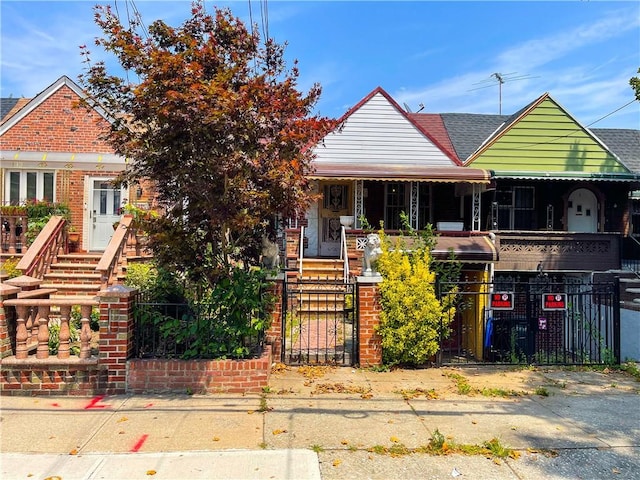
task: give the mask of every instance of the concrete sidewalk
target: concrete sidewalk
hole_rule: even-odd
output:
[[[534,371],[468,367],[382,372],[341,368],[279,369],[272,374],[269,391],[262,395],[146,395],[85,398],[71,397],[1,397],[2,479],[175,479],[359,479],[467,478],[488,479],[601,479],[605,478],[640,479],[640,383],[630,376],[614,372],[569,372],[554,368]],[[480,445],[494,438],[521,454],[518,458],[497,459],[481,456],[439,455],[405,452],[427,445],[436,430],[446,436],[449,443]],[[460,381],[469,385],[468,393],[461,393]]]

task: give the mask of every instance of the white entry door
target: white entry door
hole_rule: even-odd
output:
[[[110,179],[98,178],[94,178],[89,181],[91,186],[89,212],[89,250],[96,251],[101,251],[105,250],[113,234],[113,223],[120,219],[119,209],[122,205],[123,194],[121,189],[113,186]]]
[[[579,188],[570,194],[568,201],[568,208],[567,215],[568,221],[567,230],[571,232],[593,233],[597,232],[598,204],[597,199],[594,193],[587,189]]]

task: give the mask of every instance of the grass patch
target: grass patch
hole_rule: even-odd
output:
[[[458,395],[473,395],[480,394],[486,397],[502,397],[506,398],[511,397],[523,396],[526,392],[518,392],[514,390],[509,390],[498,388],[490,388],[486,387],[481,389],[473,387],[469,384],[467,378],[457,373],[447,373],[446,376],[455,381]]]
[[[393,392],[402,396],[404,400],[410,400],[414,398],[422,397],[423,396],[429,399],[438,399],[439,397],[438,393],[433,389],[428,389],[417,388],[413,389],[405,389],[398,391]]]
[[[260,405],[258,409],[258,411],[263,413],[266,412],[273,410],[273,408],[268,406],[267,399],[265,395],[263,393],[260,398]]]
[[[312,451],[313,451],[316,453],[320,453],[324,451],[324,449],[321,445],[315,444],[310,447]]]
[[[459,444],[454,441],[452,437],[445,436],[437,428],[432,434],[428,444],[414,448],[410,448],[400,442],[393,442],[391,446],[377,445],[373,446],[367,449],[368,452],[374,453],[380,455],[388,455],[397,457],[417,453],[436,455],[462,454],[465,455],[480,455],[494,459],[503,459],[508,458],[515,459],[519,458],[520,453],[502,444],[500,440],[496,438],[486,441],[482,445],[472,444]]]
[[[547,397],[549,396],[549,392],[546,387],[542,386],[540,386],[536,388],[534,392],[535,394],[540,396]]]

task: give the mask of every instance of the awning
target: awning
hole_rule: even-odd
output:
[[[451,250],[455,255],[455,260],[465,263],[490,263],[498,261],[498,254],[495,246],[489,237],[486,233],[479,233],[461,232],[457,234],[453,232],[448,232],[444,234],[437,235],[437,242],[432,251],[433,257],[437,260],[444,261],[449,259]],[[399,240],[401,248],[406,248],[411,249],[412,237],[408,236],[401,237],[394,235],[388,235],[387,239],[391,242],[392,248]]]
[[[314,164],[315,171],[307,177],[314,179],[357,180],[402,181],[437,182],[442,183],[476,183],[489,184],[491,179],[491,171],[464,167],[396,164],[360,164],[331,163],[323,162]]]
[[[447,260],[452,249],[457,260],[464,263],[490,263],[498,260],[498,255],[495,246],[487,235],[476,235],[472,236],[437,236],[437,244],[432,251],[434,258],[438,260]]]
[[[532,180],[568,180],[583,181],[587,180],[594,181],[608,181],[631,182],[636,182],[640,181],[640,174],[625,172],[616,173],[594,172],[564,172],[560,171],[540,172],[516,172],[494,171],[494,179],[509,179]]]

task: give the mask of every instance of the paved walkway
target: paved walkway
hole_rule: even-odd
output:
[[[493,367],[376,372],[346,368],[292,368],[274,368],[269,391],[262,395],[144,395],[85,398],[67,397],[1,397],[1,476],[5,479],[319,479],[449,479],[454,477],[481,479],[640,479],[640,383],[630,376],[614,372],[569,372],[556,369],[512,370]],[[518,458],[501,459],[480,455],[409,453],[427,445],[437,429],[449,444],[481,445],[492,439],[518,452]]]

